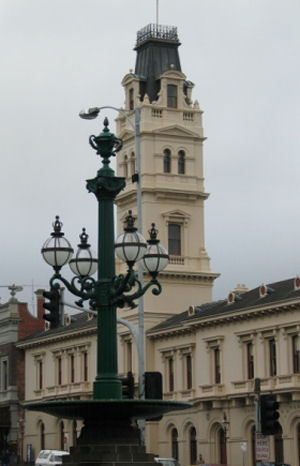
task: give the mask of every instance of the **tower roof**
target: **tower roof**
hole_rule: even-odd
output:
[[[135,75],[144,80],[145,80],[145,91],[148,95],[151,102],[157,95],[157,81],[164,72],[171,69],[181,71],[178,47],[180,44],[177,32],[177,28],[173,26],[166,26],[154,24],[150,24],[138,31],[137,36],[137,41],[135,49],[137,52],[135,71]]]

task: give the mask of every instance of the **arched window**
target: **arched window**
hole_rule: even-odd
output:
[[[251,429],[251,462],[252,466],[256,466],[256,429],[254,424]]]
[[[63,421],[61,421],[60,426],[59,438],[60,450],[64,450],[64,436],[65,438],[64,431],[64,425]]]
[[[189,441],[190,459],[190,464],[196,464],[197,460],[197,446],[196,433],[196,429],[193,427],[191,427],[189,433]]]
[[[77,421],[75,420],[73,420],[72,427],[72,442],[73,446],[76,446],[77,444]]]
[[[181,149],[178,153],[178,174],[185,174],[185,152],[182,150]]]
[[[163,158],[163,169],[164,173],[170,173],[171,171],[171,151],[169,149],[165,149],[163,153],[164,157]]]
[[[274,435],[274,439],[275,457],[275,462],[280,463],[284,463],[283,447],[282,430],[281,426],[280,425],[278,432]]]
[[[224,428],[220,428],[218,432],[219,442],[219,449],[220,463],[226,465],[227,463],[227,450],[226,439],[226,435],[223,429]]]
[[[40,449],[43,450],[45,449],[45,427],[43,422],[41,422],[40,425]]]
[[[176,428],[173,428],[171,431],[171,455],[174,459],[178,460],[178,432]]]

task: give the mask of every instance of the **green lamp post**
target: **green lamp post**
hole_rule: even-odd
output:
[[[85,228],[80,236],[81,242],[76,258],[72,258],[73,250],[61,230],[62,224],[57,216],[51,236],[45,243],[42,249],[43,258],[53,267],[55,272],[50,281],[51,288],[57,287],[58,283],[62,282],[71,293],[79,297],[81,303],[88,300],[91,308],[97,312],[98,318],[98,327],[97,374],[94,382],[93,395],[94,400],[122,400],[122,388],[121,381],[118,375],[117,354],[116,308],[127,306],[136,307],[135,301],[146,292],[148,288],[153,287],[152,293],[159,295],[162,289],[157,279],[158,273],[165,268],[168,263],[168,253],[159,243],[154,223],[150,231],[150,238],[147,242],[134,226],[134,219],[130,210],[128,214],[124,231],[114,243],[114,201],[117,195],[125,186],[125,178],[117,177],[110,165],[110,158],[115,155],[122,147],[122,141],[109,131],[107,118],[105,118],[103,132],[97,136],[91,136],[89,140],[90,144],[102,158],[102,167],[98,170],[96,178],[87,181],[87,190],[95,194],[98,201],[99,228],[98,235],[98,278],[94,279],[89,274],[96,270],[94,266],[96,259],[90,251]],[[133,269],[135,263],[143,259],[143,268],[151,274],[151,280],[144,286],[139,282]],[[115,254],[122,260],[126,262],[128,267],[127,273],[116,276],[115,271]],[[76,275],[70,282],[61,275],[61,267],[69,262]]]

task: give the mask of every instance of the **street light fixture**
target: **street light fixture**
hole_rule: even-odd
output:
[[[126,110],[112,106],[103,106],[99,107],[92,107],[88,109],[80,111],[79,115],[82,119],[91,120],[97,118],[101,110],[108,109],[113,110],[121,114],[134,131],[135,141],[136,169],[137,173],[136,174],[135,181],[137,181],[137,209],[138,231],[142,234],[142,215],[141,170],[140,138],[140,109],[137,105],[133,110]],[[144,379],[145,367],[145,358],[144,325],[144,301],[143,296],[140,296],[138,303],[138,337],[136,341],[138,342],[138,364],[139,396],[140,400],[145,398],[145,383]],[[140,283],[143,284],[143,273],[145,269],[145,264],[139,261],[138,268],[138,278]],[[134,116],[134,123],[129,116],[133,114]]]
[[[71,269],[74,274],[79,276],[84,277],[92,275],[96,272],[98,264],[98,260],[93,252],[90,248],[90,244],[88,242],[88,236],[84,227],[80,236],[79,234],[80,240],[80,244],[78,244],[78,249],[75,256],[69,261],[69,265]]]
[[[77,275],[69,282],[60,273],[61,267],[71,260],[73,250],[70,244],[63,236],[61,229],[62,224],[57,216],[54,225],[54,231],[44,245],[41,251],[46,262],[53,267],[55,272],[50,281],[51,288],[56,287],[58,282],[62,282],[71,293],[80,298],[82,302],[88,300],[92,309],[98,313],[98,325],[97,374],[94,383],[93,396],[94,400],[118,400],[122,399],[121,381],[118,375],[117,360],[116,308],[127,306],[135,307],[135,300],[141,297],[152,286],[152,294],[159,295],[161,291],[161,286],[157,279],[157,274],[168,264],[168,256],[164,248],[158,248],[157,231],[152,227],[155,232],[147,243],[140,233],[135,230],[132,212],[128,214],[124,233],[120,235],[114,245],[114,200],[119,192],[125,187],[126,183],[124,177],[116,177],[113,170],[110,166],[110,158],[115,155],[122,147],[122,141],[109,131],[107,118],[105,118],[103,132],[97,136],[92,135],[89,139],[90,144],[102,158],[102,165],[95,178],[87,181],[87,189],[95,194],[98,201],[99,216],[98,235],[98,278],[94,279],[89,275],[85,275],[85,267],[88,261],[92,269],[94,258],[90,255],[86,257],[88,247],[87,236],[84,229],[83,238],[84,244],[79,245],[78,259],[84,254],[84,273],[80,266],[80,261],[75,258],[71,263],[71,268]],[[133,269],[135,262],[141,260],[144,256],[148,269],[151,274],[151,280],[144,286],[137,277]],[[126,274],[115,275],[115,250],[119,257],[127,262],[128,269]],[[156,247],[156,254],[152,253],[151,248]],[[153,259],[157,261],[153,269]]]

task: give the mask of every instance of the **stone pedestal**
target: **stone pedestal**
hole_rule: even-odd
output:
[[[143,466],[157,465],[152,454],[146,453],[145,448],[139,444],[139,431],[134,422],[133,423],[128,420],[107,420],[89,422],[85,423],[80,435],[77,446],[71,448],[71,456],[63,456],[63,464],[67,466],[94,466],[98,465],[107,466],[124,466],[129,464]]]

